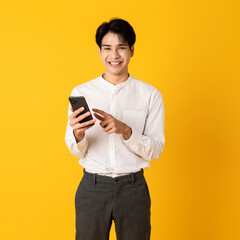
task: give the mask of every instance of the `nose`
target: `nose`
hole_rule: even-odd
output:
[[[118,58],[120,55],[118,49],[113,49],[111,52],[111,57],[116,58]]]

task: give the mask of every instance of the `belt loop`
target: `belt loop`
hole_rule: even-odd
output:
[[[97,180],[96,182],[97,178],[97,174],[95,172],[94,177],[94,185],[96,185],[96,184]]]
[[[134,184],[135,180],[134,175],[135,174],[131,173],[131,183]]]

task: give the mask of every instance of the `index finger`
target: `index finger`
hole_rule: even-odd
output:
[[[108,117],[106,116],[110,115],[102,110],[96,109],[92,109],[93,111],[97,113],[103,115],[101,116]]]

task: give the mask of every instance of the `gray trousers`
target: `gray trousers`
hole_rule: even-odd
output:
[[[76,240],[108,240],[112,221],[114,221],[116,230],[117,240],[149,240],[151,228],[150,221],[150,208],[151,202],[148,187],[143,174],[143,169],[141,171],[127,175],[114,178],[90,173],[84,171],[84,175],[80,183],[76,192],[75,199],[76,223]]]

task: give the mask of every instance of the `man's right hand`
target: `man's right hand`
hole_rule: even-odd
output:
[[[76,139],[77,143],[81,141],[84,138],[85,132],[87,129],[91,128],[96,121],[96,119],[91,120],[83,123],[78,123],[82,120],[90,115],[90,112],[87,112],[77,117],[84,109],[83,107],[80,108],[75,111],[74,112],[71,106],[70,108],[73,113],[69,116],[70,123],[68,124],[73,128],[73,132]]]

